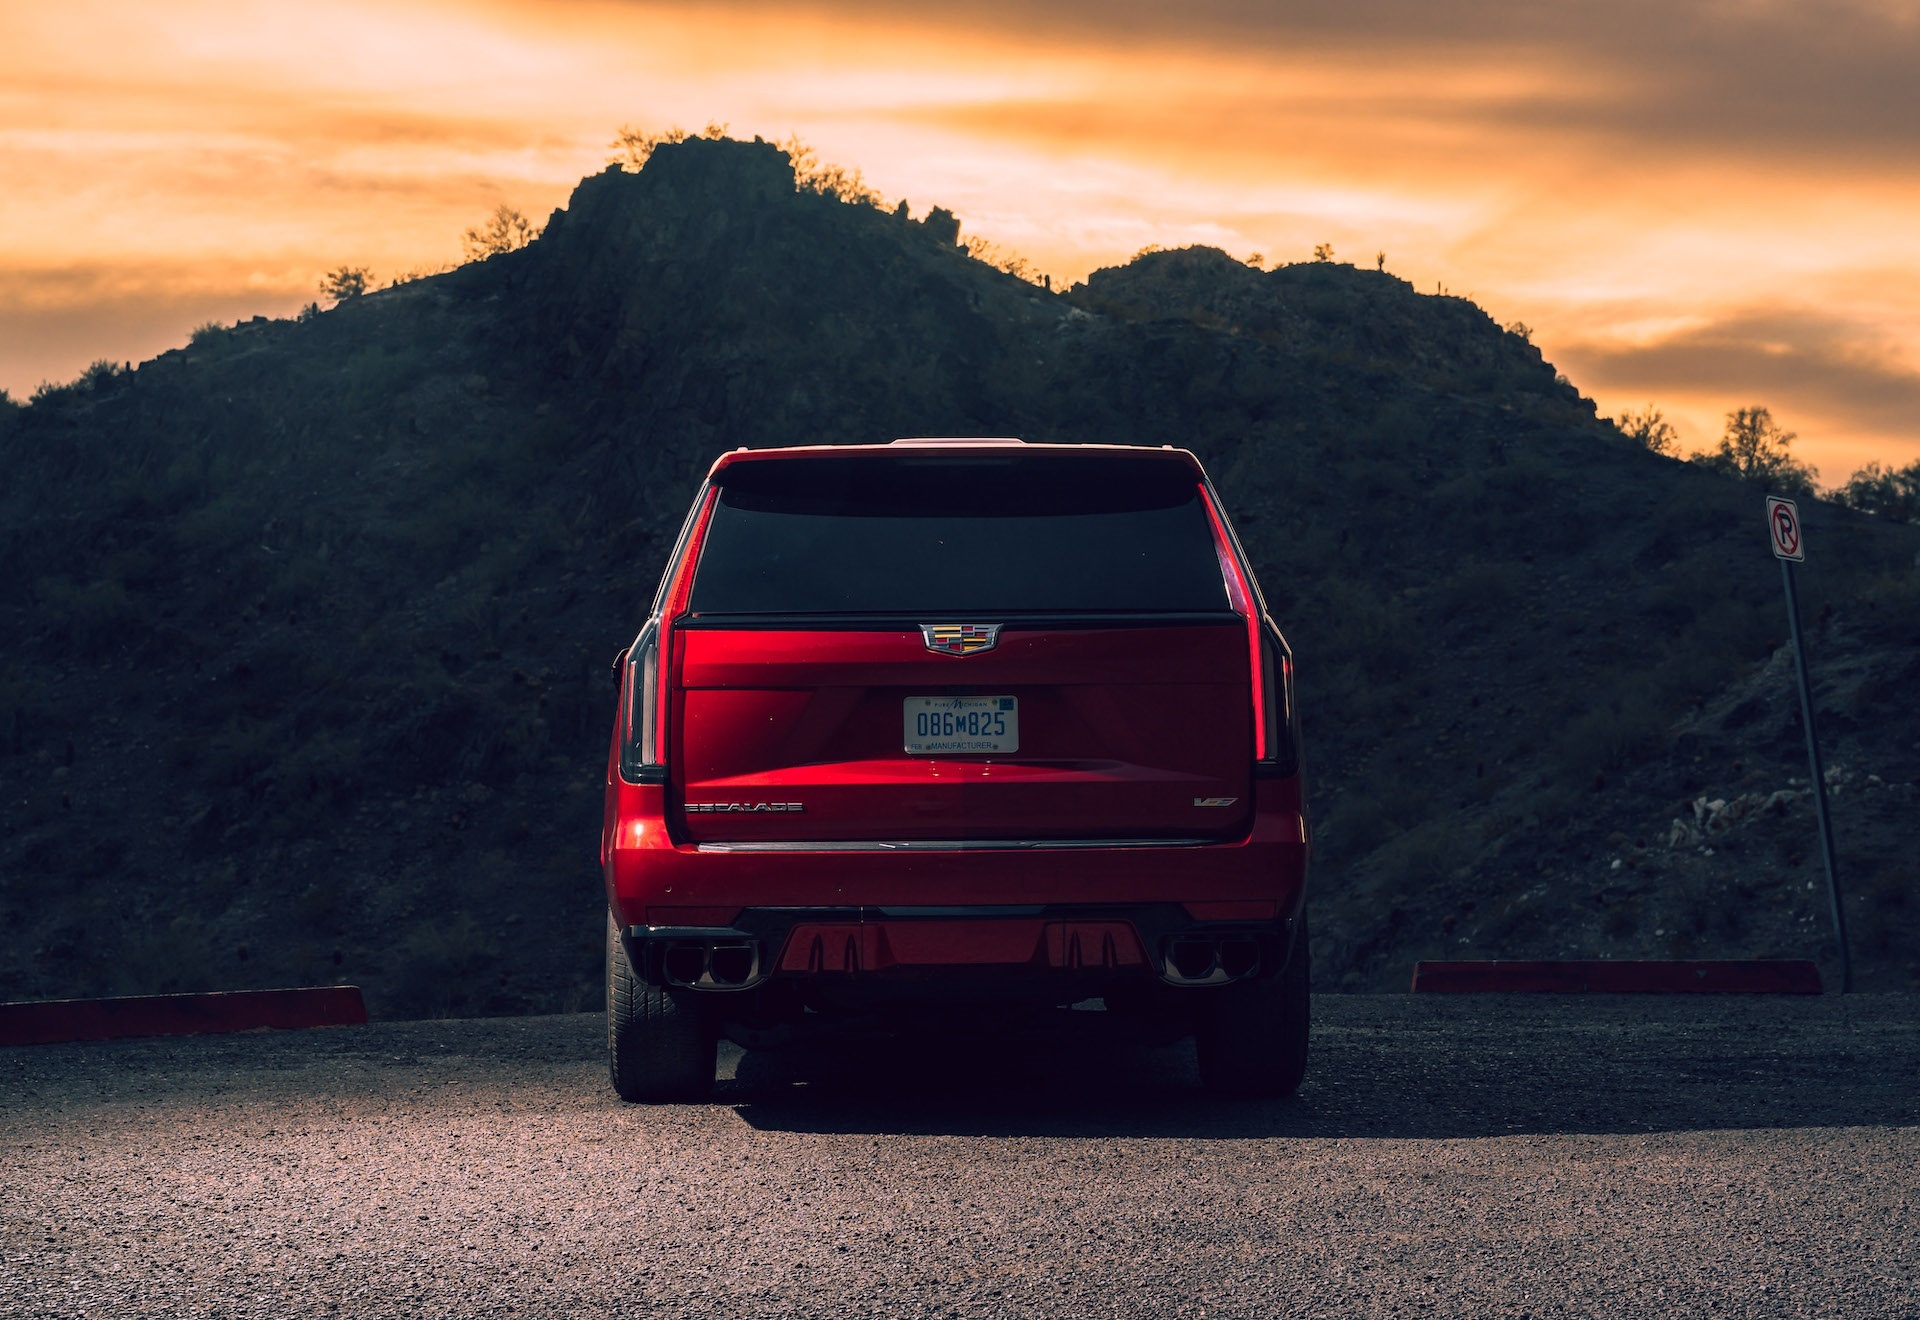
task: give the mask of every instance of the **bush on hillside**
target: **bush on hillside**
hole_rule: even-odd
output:
[[[1846,484],[1834,492],[1833,499],[1844,506],[1894,521],[1909,523],[1920,522],[1920,460],[1904,468],[1892,470],[1874,461],[1855,472]]]
[[[336,304],[360,297],[366,293],[371,279],[371,271],[365,267],[342,266],[325,275],[320,282],[319,290],[323,297]]]
[[[1792,457],[1789,451],[1796,434],[1777,425],[1767,407],[1756,405],[1737,409],[1727,415],[1726,430],[1715,453],[1696,453],[1691,460],[1697,465],[1739,477],[1777,493],[1813,497],[1817,469]]]
[[[620,166],[624,172],[638,173],[656,148],[662,145],[679,143],[695,136],[716,140],[725,138],[729,125],[722,123],[710,123],[696,135],[676,125],[651,134],[622,124],[609,146],[615,151],[606,163]]]
[[[1654,453],[1679,456],[1678,431],[1650,402],[1646,407],[1638,412],[1630,410],[1613,420],[1614,426],[1628,439]]]
[[[540,236],[542,229],[533,225],[523,214],[502,202],[482,225],[468,228],[463,235],[463,247],[467,261],[480,261],[525,247]]]

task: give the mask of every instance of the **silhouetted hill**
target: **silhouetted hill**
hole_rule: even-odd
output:
[[[601,929],[595,855],[615,652],[631,637],[698,476],[725,447],[968,433],[1182,445],[1201,454],[1233,505],[1298,660],[1319,837],[1313,901],[1322,988],[1399,986],[1415,956],[1826,952],[1811,816],[1788,780],[1806,772],[1778,651],[1786,626],[1755,490],[1632,447],[1523,341],[1462,299],[1421,295],[1393,276],[1326,262],[1258,272],[1208,248],[1152,253],[1053,294],[969,258],[950,228],[799,189],[785,155],[766,144],[697,139],[657,149],[643,171],[589,177],[533,246],[289,322],[259,319],[0,415],[0,616],[10,641],[1,675],[0,998],[354,979],[381,1012],[505,1012],[597,1004]],[[1905,695],[1920,676],[1920,532],[1817,505],[1803,590],[1841,790],[1839,825],[1866,985],[1917,983],[1913,792],[1920,752]]]

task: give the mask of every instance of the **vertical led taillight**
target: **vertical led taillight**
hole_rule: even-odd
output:
[[[1209,488],[1203,484],[1200,488],[1200,495],[1211,524],[1217,556],[1233,610],[1243,618],[1247,631],[1251,690],[1255,762],[1268,761],[1274,745],[1267,693],[1272,685],[1272,663],[1263,642],[1260,614],[1255,595],[1233,541]]]
[[[1293,727],[1294,693],[1292,660],[1277,635],[1269,628],[1262,628],[1263,683],[1260,710],[1264,731],[1263,750],[1256,758],[1259,767],[1270,773],[1284,775],[1293,773],[1297,768]]]
[[[1245,561],[1244,552],[1222,514],[1211,489],[1203,484],[1199,490],[1211,523],[1221,569],[1233,610],[1243,618],[1247,628],[1255,768],[1271,775],[1289,775],[1297,770],[1293,723],[1293,677],[1291,656],[1275,627],[1265,618],[1264,608]]]
[[[659,670],[660,660],[659,627],[651,621],[629,651],[625,679],[626,707],[624,713],[625,734],[623,739],[622,774],[631,782],[658,782],[664,774],[661,738]]]
[[[718,496],[717,487],[707,487],[686,521],[655,600],[655,612],[629,651],[625,678],[626,704],[623,713],[625,729],[621,762],[623,775],[633,783],[665,783],[669,746],[669,715],[672,709],[672,642],[674,623],[688,606],[700,548]]]

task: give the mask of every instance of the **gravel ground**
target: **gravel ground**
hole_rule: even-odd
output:
[[[598,1015],[383,1024],[366,1028],[0,1049],[0,1315],[166,1315],[1401,1316],[1920,1316],[1920,998],[1321,997],[1309,1083],[1289,1103],[1222,1103],[1198,1095],[1190,1047],[1102,1049],[1088,1028],[1051,1041],[723,1056],[723,1083],[710,1106],[623,1107],[605,1085]]]

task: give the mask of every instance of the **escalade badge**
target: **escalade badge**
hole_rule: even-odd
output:
[[[689,813],[749,813],[772,812],[804,812],[804,804],[796,802],[705,802],[701,803],[689,802],[684,804],[684,810]]]
[[[1193,799],[1193,806],[1198,807],[1229,807],[1238,801],[1238,797],[1206,797]]]
[[[935,624],[921,626],[926,648],[937,653],[964,656],[995,648],[997,644],[1002,624]]]

